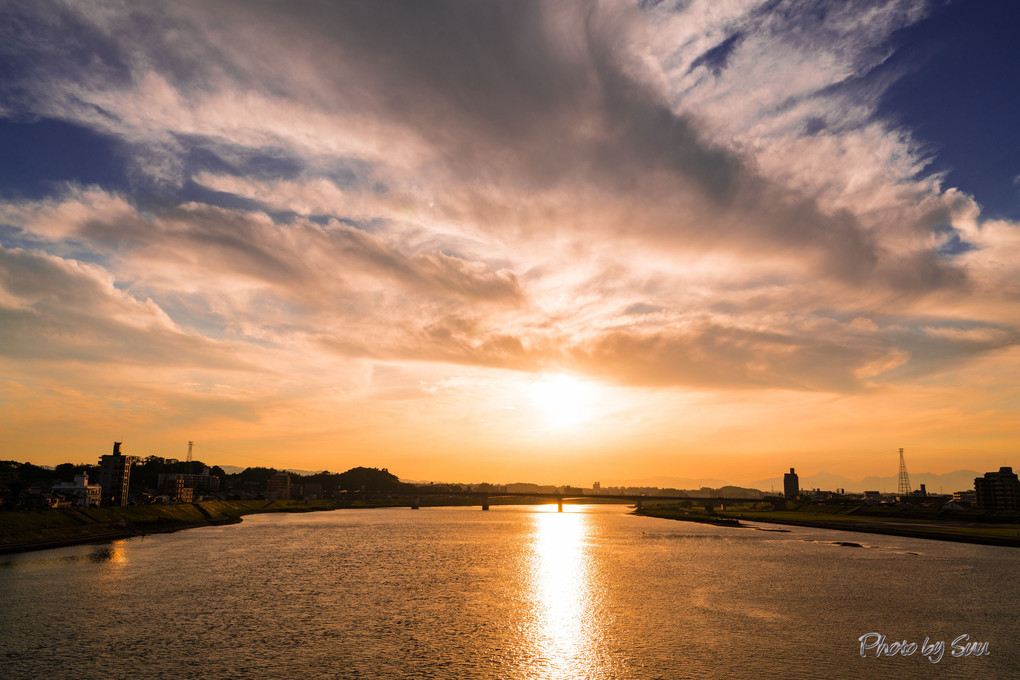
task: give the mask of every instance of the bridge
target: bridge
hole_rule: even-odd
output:
[[[659,496],[616,494],[604,494],[582,495],[558,493],[483,491],[459,491],[418,489],[401,492],[388,492],[377,494],[388,497],[411,498],[411,509],[420,509],[421,497],[454,497],[475,499],[483,511],[489,510],[490,499],[497,498],[542,499],[557,503],[558,512],[562,512],[564,501],[587,503],[609,500],[635,504],[638,509],[642,508],[644,502],[674,502],[685,501],[703,505],[720,506],[761,502],[768,499],[717,497]]]

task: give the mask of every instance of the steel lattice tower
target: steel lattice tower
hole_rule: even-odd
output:
[[[898,495],[909,495],[911,492],[911,487],[908,474],[905,463],[904,456],[904,448],[899,448],[899,465],[898,488]]]

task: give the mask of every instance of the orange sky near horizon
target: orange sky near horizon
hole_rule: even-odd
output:
[[[543,377],[491,369],[429,367],[429,373],[451,373],[426,387],[390,377],[384,393],[336,394],[280,409],[270,404],[241,419],[219,400],[195,401],[192,413],[181,412],[158,388],[151,395],[51,394],[46,417],[18,416],[19,429],[7,428],[12,442],[20,436],[37,443],[12,458],[50,466],[64,462],[91,462],[118,440],[129,454],[185,459],[188,440],[196,441],[195,457],[209,464],[340,471],[359,465],[386,467],[404,479],[504,483],[519,481],[590,486],[596,480],[621,482],[654,478],[716,479],[739,485],[774,477],[794,466],[803,474],[825,471],[854,479],[895,474],[898,444],[904,444],[911,471],[942,473],[961,469],[988,470],[1012,463],[1015,430],[1001,425],[1017,426],[1015,388],[996,396],[1000,410],[946,405],[947,394],[959,395],[959,389],[887,390],[875,394],[839,395],[774,390],[729,392],[624,387],[558,375]],[[556,384],[567,380],[569,389],[557,390]],[[1002,366],[997,357],[985,370]]]

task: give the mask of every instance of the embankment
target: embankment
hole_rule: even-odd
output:
[[[693,513],[687,510],[669,507],[652,506],[636,509],[633,514],[645,516],[721,526],[734,527],[740,527],[744,526],[736,519]]]
[[[237,523],[243,515],[261,512],[304,511],[333,509],[336,505],[317,502],[281,501],[271,502],[261,501],[211,501],[187,504],[86,508],[65,508],[28,511],[0,512],[0,554],[57,547],[90,542],[104,541],[155,533],[171,532],[194,527]]]
[[[822,512],[820,508],[805,505],[795,510],[764,510],[759,507],[729,508],[707,515],[691,508],[663,505],[646,506],[638,514],[667,519],[702,522],[732,526],[728,521],[742,527],[740,520],[823,529],[1000,546],[1020,547],[1020,523],[999,521],[956,521],[946,518],[928,518],[904,517],[902,513],[892,513],[888,516],[857,516],[845,514],[851,507],[839,512]]]
[[[308,512],[340,509],[406,507],[411,504],[411,498],[341,498],[332,500],[294,501],[210,501],[187,504],[84,508],[65,508],[28,511],[0,511],[0,554],[60,547],[84,543],[108,541],[155,533],[167,533],[195,527],[238,523],[244,515],[269,512]],[[465,505],[477,504],[477,499],[463,498],[422,497],[420,506]],[[518,499],[494,499],[493,504],[519,502]]]

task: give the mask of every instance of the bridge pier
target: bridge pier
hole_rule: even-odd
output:
[[[482,498],[481,508],[483,511],[487,511],[490,509],[489,504],[489,500],[488,495],[484,495]]]
[[[559,498],[557,503],[558,507],[558,512],[563,512],[563,499]]]

